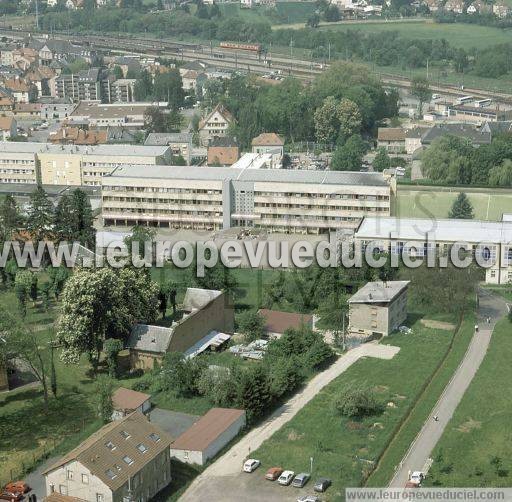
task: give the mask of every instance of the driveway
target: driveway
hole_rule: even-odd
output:
[[[304,494],[308,491],[282,487],[274,483],[262,481],[263,471],[257,471],[251,475],[245,474],[241,472],[242,461],[246,458],[285,424],[329,383],[362,357],[374,357],[384,359],[391,359],[399,351],[398,347],[369,343],[360,346],[350,351],[340,358],[326,370],[317,375],[307,384],[305,388],[276,410],[259,426],[251,431],[221,457],[213,463],[199,476],[195,480],[179,500],[185,502],[196,502],[216,500],[230,501],[295,500],[299,494]]]
[[[57,457],[51,457],[46,460],[38,466],[36,470],[27,475],[24,479],[28,485],[32,488],[31,494],[35,494],[38,501],[42,500],[46,495],[46,491],[45,480],[42,474],[42,472],[60,460],[61,456]]]
[[[201,417],[199,416],[157,408],[155,408],[149,413],[150,421],[158,426],[163,430],[169,434],[175,439],[176,438],[192,426]]]
[[[503,299],[484,290],[479,290],[479,331],[475,332],[465,355],[461,363],[446,387],[420,432],[409,449],[390,483],[389,487],[404,487],[408,477],[408,471],[422,470],[427,463],[433,450],[477,371],[486,353],[496,321],[500,319],[507,311],[506,304]],[[489,315],[492,321],[488,324],[486,319]],[[433,420],[436,415],[439,421]]]

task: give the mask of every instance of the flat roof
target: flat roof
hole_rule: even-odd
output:
[[[171,450],[176,449],[192,451],[203,451],[229,428],[235,422],[242,416],[245,415],[245,411],[240,409],[216,408],[212,408],[202,417],[187,430],[176,439],[171,445]]]
[[[169,147],[165,146],[129,145],[118,144],[84,145],[56,145],[49,143],[27,142],[17,142],[5,141],[0,143],[0,152],[17,153],[72,153],[77,153],[90,155],[115,156],[162,156],[168,151]]]
[[[341,171],[301,170],[281,169],[239,169],[215,167],[172,166],[152,165],[132,165],[117,167],[110,175],[103,178],[105,186],[115,179],[126,178],[161,179],[208,180],[235,180],[256,182],[321,184],[334,185],[360,185],[386,187],[388,183],[381,173],[369,172]]]
[[[456,219],[401,218],[393,217],[365,217],[355,233],[355,238],[363,240],[396,239],[405,240],[426,240],[427,233],[430,240],[435,240],[441,242],[461,242],[476,243],[480,242],[499,243],[512,243],[512,221],[491,221]]]
[[[390,302],[406,289],[410,281],[390,281],[386,282],[378,281],[373,281],[366,284],[356,292],[353,296],[348,299],[348,303],[385,303]]]

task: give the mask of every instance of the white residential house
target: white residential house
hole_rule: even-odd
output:
[[[504,18],[508,16],[510,13],[510,7],[503,1],[498,1],[492,7],[494,15],[500,18]]]
[[[199,122],[199,135],[202,146],[207,146],[210,140],[216,137],[222,137],[226,136],[230,125],[234,122],[234,117],[223,105],[219,104],[204,118]]]

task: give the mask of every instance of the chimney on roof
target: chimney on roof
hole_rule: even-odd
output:
[[[372,293],[369,293],[368,295],[368,299],[371,300],[372,298]]]

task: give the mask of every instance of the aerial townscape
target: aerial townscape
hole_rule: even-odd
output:
[[[512,0],[0,0],[0,502],[201,502],[451,500],[512,500],[512,81]]]

